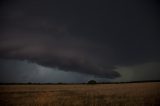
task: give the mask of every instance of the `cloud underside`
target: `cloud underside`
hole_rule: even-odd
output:
[[[91,51],[96,49],[97,50],[102,48],[93,46],[98,46],[89,42],[83,41],[83,43],[79,37],[79,39],[75,38],[70,38],[70,36],[64,39],[65,38],[59,38],[59,41],[55,36],[43,35],[38,35],[38,37],[33,35],[29,37],[27,36],[21,35],[14,37],[13,35],[9,36],[10,37],[12,36],[13,38],[5,40],[4,39],[1,43],[0,49],[1,53],[1,58],[10,59],[28,60],[47,67],[58,68],[61,70],[68,71],[73,71],[81,73],[89,74],[94,75],[99,77],[114,78],[118,77],[121,75],[113,70],[116,68],[114,66],[105,64],[104,62],[100,60],[103,57],[98,57],[101,55],[96,55],[96,53]],[[40,37],[42,38],[37,38]],[[96,51],[99,52],[101,51]]]

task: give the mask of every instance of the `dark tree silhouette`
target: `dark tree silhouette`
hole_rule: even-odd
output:
[[[94,80],[90,80],[89,79],[88,84],[95,84],[98,83]]]

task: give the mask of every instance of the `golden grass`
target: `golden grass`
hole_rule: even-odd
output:
[[[140,83],[120,84],[106,84],[86,85],[0,85],[0,106],[156,106],[160,105],[160,85],[159,81],[154,83]]]

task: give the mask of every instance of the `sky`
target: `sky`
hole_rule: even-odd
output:
[[[65,0],[4,0],[0,2],[0,82],[4,83],[7,82],[55,82],[64,82],[69,83],[86,82],[92,79],[101,82],[133,81],[150,80],[160,80],[160,35],[160,7],[159,9],[160,2],[157,0],[106,0],[104,1],[96,0],[89,1]]]

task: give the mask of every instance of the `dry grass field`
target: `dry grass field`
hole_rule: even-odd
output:
[[[154,82],[152,83],[139,83],[117,84],[104,84],[86,85],[88,84],[82,85],[30,85],[0,85],[0,106],[160,106],[160,83],[158,82]]]

